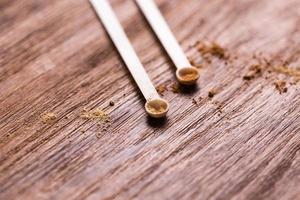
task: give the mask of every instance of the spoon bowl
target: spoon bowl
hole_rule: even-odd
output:
[[[185,67],[177,69],[176,74],[176,76],[179,82],[184,85],[191,85],[195,84],[198,79],[200,75],[198,69],[196,67],[190,66],[189,67]]]
[[[148,100],[145,105],[146,112],[152,117],[155,118],[160,118],[165,117],[169,109],[169,105],[167,101],[161,98],[157,98],[149,100]]]

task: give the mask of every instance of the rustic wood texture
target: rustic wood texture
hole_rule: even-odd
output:
[[[151,78],[156,86],[164,83],[170,89],[163,94],[171,106],[167,119],[160,121],[148,118],[143,108],[145,102],[131,77],[87,0],[0,0],[0,175],[0,199],[6,200],[15,199],[289,199],[300,199],[300,85],[291,74],[283,74],[273,69],[278,65],[288,65],[296,70],[300,68],[300,0],[160,0],[156,1],[170,26],[188,56],[203,64],[202,74],[197,87],[184,89],[181,93],[173,93],[170,88],[175,80],[175,69],[133,1],[112,0],[112,5]],[[202,58],[195,45],[199,41],[217,41],[225,48],[230,57],[226,59],[211,55],[208,61]],[[106,131],[96,121],[80,118],[82,108],[91,109],[100,107],[110,114],[112,122]],[[243,76],[249,72],[249,66],[256,63],[263,65],[261,71],[250,80],[243,80]],[[52,123],[42,123],[40,115],[46,112],[53,112],[58,116]],[[280,93],[273,83],[281,79],[287,83],[287,91]],[[208,98],[208,92],[212,87],[217,91],[213,98]],[[109,106],[109,101],[115,101],[115,106]]]

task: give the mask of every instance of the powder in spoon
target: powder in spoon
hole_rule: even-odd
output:
[[[157,114],[164,112],[166,109],[166,108],[163,104],[153,103],[149,103],[145,105],[147,106],[146,107],[148,111],[152,113]]]
[[[193,71],[189,71],[191,72],[183,74],[181,76],[183,80],[187,81],[191,81],[195,80],[198,76],[197,72]]]
[[[147,105],[147,109],[152,113],[159,114],[157,113],[161,113],[165,111],[165,108],[162,106],[156,106],[154,107],[150,105]]]

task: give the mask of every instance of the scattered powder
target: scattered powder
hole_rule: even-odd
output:
[[[99,108],[95,108],[97,109],[90,110],[84,109],[81,115],[81,119],[82,118],[90,120],[93,120],[98,122],[97,125],[101,130],[98,132],[96,132],[96,136],[97,138],[101,138],[104,134],[105,132],[109,131],[112,123],[110,117],[106,112]],[[81,130],[82,133],[84,133],[87,131]]]
[[[111,131],[111,124],[112,126],[111,122],[101,122],[97,124],[98,126],[101,130],[97,132],[96,133],[96,137],[99,138],[100,138],[108,132]]]
[[[279,73],[287,75],[292,76],[298,79],[300,78],[300,70],[289,68],[291,67],[283,66],[276,66],[278,67],[274,67],[274,70]]]
[[[244,74],[243,79],[249,81],[253,79],[257,76],[261,74],[262,70],[260,65],[252,65],[249,67],[249,71],[245,76]]]
[[[181,91],[181,85],[180,87],[179,83],[175,82],[171,85],[172,92],[175,93],[180,93]]]
[[[41,119],[44,124],[52,122],[57,118],[57,115],[55,113],[49,112],[50,113],[45,113],[41,115]]]
[[[212,98],[216,95],[217,91],[214,89],[210,89],[208,92],[208,97],[211,98]]]
[[[262,71],[261,66],[257,64],[255,65],[251,65],[249,68],[249,70],[255,73],[256,74],[260,74]]]
[[[223,107],[224,107],[223,103],[222,103],[218,101],[214,101],[213,103],[216,107],[216,109],[218,112],[218,116],[220,116],[223,112]]]
[[[105,122],[107,123],[111,121],[109,116],[106,112],[99,108],[98,108],[88,111],[85,109],[83,111],[81,115],[82,118],[92,120],[97,120],[101,122]]]
[[[247,81],[249,81],[255,78],[254,74],[247,74],[243,76],[243,79]]]
[[[162,85],[157,86],[156,89],[159,94],[163,96],[165,91],[167,91],[167,89],[165,85],[161,84]]]
[[[198,103],[196,99],[194,98],[192,98],[192,103],[196,105],[198,105]]]
[[[226,48],[225,50],[222,46],[215,42],[204,42],[198,41],[196,45],[196,47],[199,53],[201,53],[203,55],[208,54],[212,54],[210,55],[216,56],[223,59],[227,59],[228,58],[228,54],[226,52]]]
[[[201,68],[205,67],[201,64],[195,61],[195,59],[191,58],[189,58],[189,61],[191,65],[199,69],[203,69]]]
[[[225,49],[218,44],[214,42],[214,44],[213,42],[210,48],[210,52],[211,54],[219,57],[220,58],[225,58]]]
[[[199,106],[200,102],[204,99],[202,97],[198,97],[198,99],[196,98],[192,98],[192,103],[196,105],[197,106]]]
[[[279,92],[280,94],[285,93],[289,90],[288,89],[286,86],[286,82],[284,81],[278,80],[280,81],[278,81],[274,83],[275,87]]]

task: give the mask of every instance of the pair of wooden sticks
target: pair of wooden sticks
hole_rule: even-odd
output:
[[[146,100],[145,108],[147,113],[152,117],[157,118],[164,117],[169,109],[169,103],[160,97],[143,67],[119,22],[110,5],[106,0],[90,0],[93,6],[116,47],[138,86],[143,94]],[[199,73],[197,69],[191,65],[175,38],[159,10],[153,1],[154,0],[136,0],[137,4],[138,5],[161,42],[177,68],[176,75],[177,78],[180,83],[186,85],[191,85],[195,83],[199,77]]]

